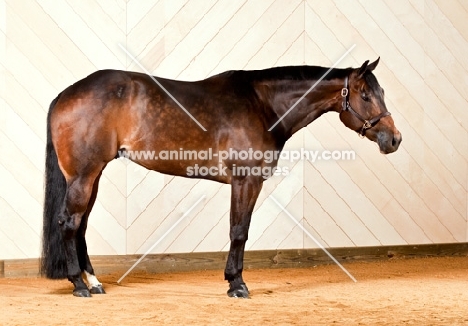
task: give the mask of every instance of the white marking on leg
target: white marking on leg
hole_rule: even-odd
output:
[[[86,271],[84,272],[86,276],[87,282],[90,288],[95,287],[102,286],[102,283],[99,282],[95,275],[91,274]]]

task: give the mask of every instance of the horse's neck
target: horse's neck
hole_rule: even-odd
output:
[[[341,91],[344,80],[337,78],[330,80],[323,80],[314,86],[317,80],[292,80],[272,82],[258,86],[257,89],[259,96],[272,110],[276,119],[280,120],[276,127],[281,128],[285,134],[289,137],[300,129],[306,126],[326,112],[333,111],[339,111],[342,103]]]

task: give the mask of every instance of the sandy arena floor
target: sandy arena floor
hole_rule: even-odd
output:
[[[132,273],[123,280],[122,285],[116,283],[122,274],[100,275],[100,279],[104,284],[107,295],[96,295],[92,298],[76,298],[71,295],[72,287],[68,281],[53,281],[40,278],[0,279],[0,325],[143,325],[147,324],[190,325],[333,325],[468,325],[468,257],[443,258],[393,259],[387,261],[367,263],[357,262],[344,265],[359,282],[354,283],[335,265],[321,266],[305,269],[246,270],[244,278],[251,292],[251,300],[233,299],[226,297],[227,284],[223,280],[223,271],[209,271],[169,274],[152,274]]]

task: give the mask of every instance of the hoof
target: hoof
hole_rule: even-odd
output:
[[[245,284],[241,284],[238,288],[230,289],[228,290],[227,295],[232,298],[238,298],[249,299],[249,292]]]
[[[101,286],[103,285],[99,285],[91,287],[90,292],[92,294],[106,294],[106,293],[103,287]]]
[[[91,294],[89,290],[87,289],[78,289],[80,290],[75,290],[73,291],[73,295],[77,297],[91,297]]]

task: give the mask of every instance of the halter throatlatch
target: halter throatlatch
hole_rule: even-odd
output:
[[[354,115],[358,119],[363,122],[363,126],[361,127],[360,131],[357,131],[361,137],[364,137],[367,130],[375,126],[379,122],[381,118],[391,115],[391,113],[387,111],[383,112],[377,116],[368,120],[363,118],[361,115],[352,108],[349,102],[349,90],[348,77],[349,76],[345,77],[345,82],[344,86],[341,91],[341,95],[343,98],[342,111],[348,111]]]

